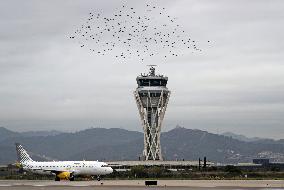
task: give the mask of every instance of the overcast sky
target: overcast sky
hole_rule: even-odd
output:
[[[0,5],[0,126],[16,131],[57,129],[58,130],[75,131],[92,127],[120,127],[125,129],[142,131],[133,93],[136,87],[136,76],[148,70],[147,64],[158,64],[157,72],[169,76],[168,88],[172,91],[162,131],[170,130],[178,124],[184,127],[220,133],[228,131],[249,136],[269,137],[278,139],[284,137],[284,0],[277,0],[167,0],[147,1],[158,7],[165,7],[170,15],[178,18],[177,20],[190,36],[195,39],[203,51],[199,53],[183,52],[183,56],[166,60],[155,57],[148,60],[143,64],[134,58],[118,65],[113,57],[93,54],[68,38],[86,19],[90,11],[100,11],[106,15],[111,14],[124,4],[140,9],[145,9],[146,1],[131,0],[70,0],[66,1],[50,0],[46,1],[36,0],[1,0]]]

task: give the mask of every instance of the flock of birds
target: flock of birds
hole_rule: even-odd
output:
[[[189,37],[188,35],[177,22],[177,19],[167,14],[165,8],[160,8],[156,6],[152,6],[148,4],[143,10],[136,10],[132,7],[124,5],[111,16],[105,16],[101,13],[96,13],[90,12],[87,21],[79,27],[70,38],[76,40],[80,45],[80,47],[89,49],[90,51],[99,55],[105,55],[112,54],[119,61],[135,57],[143,62],[147,58],[155,56],[161,56],[165,58],[172,56],[176,57],[182,55],[184,50],[193,52],[196,51],[203,51],[196,46],[196,41]]]

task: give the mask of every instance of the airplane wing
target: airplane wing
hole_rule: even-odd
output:
[[[61,168],[57,170],[58,169],[50,168],[52,169],[39,167],[37,168],[24,167],[24,169],[28,169],[28,170],[36,172],[49,173],[56,174],[57,176],[57,174],[66,172],[72,174],[70,173],[74,173],[74,171],[68,168],[64,169]]]
[[[74,178],[74,171],[66,170],[61,170],[47,169],[34,169],[35,173],[38,170],[39,172],[53,174],[55,175],[57,179],[64,179],[69,180],[73,178]]]

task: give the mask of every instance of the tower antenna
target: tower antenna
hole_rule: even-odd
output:
[[[149,75],[151,76],[155,76],[155,67],[158,65],[148,65],[146,66],[150,67]]]

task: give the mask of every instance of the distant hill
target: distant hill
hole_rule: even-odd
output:
[[[176,158],[183,159],[195,160],[199,157],[206,156],[212,161],[226,163],[251,162],[253,158],[256,158],[264,155],[264,153],[267,153],[266,158],[273,158],[278,152],[282,157],[278,158],[284,160],[284,146],[280,144],[262,144],[251,142],[247,142],[241,141],[228,137],[222,135],[218,135],[199,130],[195,130],[183,128],[176,128],[168,132],[162,134],[161,142],[163,147],[163,152],[167,159],[172,160]]]
[[[5,139],[13,137],[21,137],[25,136],[26,137],[43,136],[53,136],[61,134],[62,132],[56,130],[44,131],[29,131],[23,132],[21,133],[12,131],[7,129],[3,127],[0,127],[0,142]]]
[[[261,138],[255,137],[249,138],[243,135],[241,135],[229,132],[226,132],[221,134],[228,137],[233,137],[231,138],[246,142],[253,142],[261,140],[264,140]]]
[[[15,150],[15,146],[4,146],[0,144],[0,165],[3,164],[14,163],[17,159],[16,151]]]
[[[21,142],[27,149],[33,153],[31,156],[41,160],[53,160],[51,159],[63,160],[137,160],[142,153],[143,147],[143,133],[116,128],[109,129],[99,128],[93,128],[71,133],[50,133],[47,135],[40,135],[36,132],[30,133],[19,133],[8,130],[4,128],[0,128],[0,164],[10,163],[16,161],[16,156],[14,142]],[[208,159],[215,162],[229,163],[246,162],[250,162],[253,158],[262,157],[270,158],[273,161],[284,161],[284,140],[264,142],[255,141],[251,142],[240,141],[231,137],[209,133],[205,131],[189,129],[178,127],[170,131],[162,133],[161,137],[162,151],[165,160],[171,160],[180,159],[191,160],[196,160],[200,157],[207,156]]]
[[[63,132],[55,130],[51,130],[49,131],[32,131],[22,132],[21,135],[24,136],[28,137],[39,136],[53,136],[58,135],[62,133],[63,133]]]
[[[284,146],[284,139],[277,140],[265,138],[254,137],[250,138],[243,135],[241,135],[229,132],[226,132],[221,134],[228,137],[233,137],[231,138],[246,142],[252,142],[264,144],[283,144]]]
[[[42,155],[46,155],[52,158],[70,160],[68,159],[72,159],[72,155],[81,152],[86,151],[95,147],[102,146],[106,146],[117,145],[129,142],[142,136],[142,134],[138,132],[129,131],[121,129],[116,128],[111,129],[95,128],[81,131],[74,133],[62,133],[58,135],[52,136],[43,136],[25,137],[27,136],[13,137],[3,140],[0,144],[8,146],[12,146],[15,142],[19,142],[26,146],[31,152],[37,153]]]
[[[14,137],[18,137],[22,135],[21,134],[16,132],[11,131],[3,127],[0,127],[0,142],[8,138]]]

